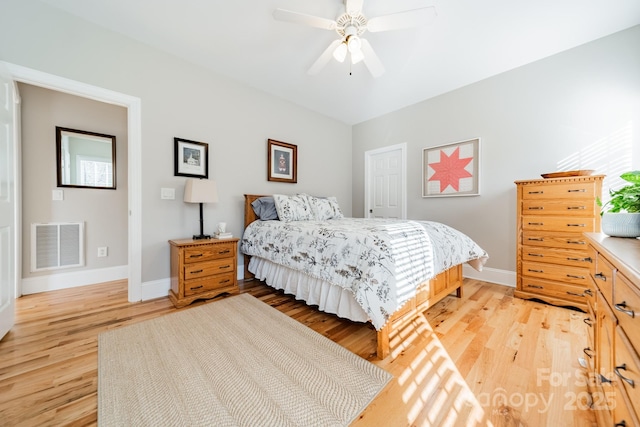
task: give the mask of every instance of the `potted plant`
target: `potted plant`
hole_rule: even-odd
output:
[[[597,200],[598,205],[602,208],[601,212],[602,218],[601,224],[603,233],[616,237],[640,237],[640,170],[623,173],[620,177],[631,184],[629,184],[617,190],[609,190],[610,200],[603,204],[599,198]]]

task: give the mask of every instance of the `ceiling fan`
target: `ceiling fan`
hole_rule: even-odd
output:
[[[344,0],[346,10],[334,20],[282,9],[275,9],[273,15],[276,20],[290,22],[328,30],[334,30],[339,34],[339,39],[333,41],[308,70],[308,74],[315,75],[333,58],[340,62],[344,62],[348,53],[353,64],[363,61],[366,66],[374,77],[379,77],[385,72],[385,68],[367,40],[361,36],[366,32],[378,32],[409,28],[425,24],[436,16],[435,7],[431,6],[375,17],[368,19],[362,14],[363,0]]]

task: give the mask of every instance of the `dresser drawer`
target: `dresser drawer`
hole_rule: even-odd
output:
[[[587,243],[582,233],[545,232],[543,231],[523,231],[522,236],[522,244],[525,245],[549,247],[553,247],[574,249],[587,247]]]
[[[575,302],[587,305],[587,296],[585,293],[585,288],[578,285],[573,285],[551,281],[534,277],[525,277],[522,278],[522,291],[526,292],[533,293]]]
[[[630,401],[634,407],[634,413],[640,411],[640,360],[634,348],[622,328],[619,325],[616,329],[616,335],[614,340],[615,352],[615,359],[614,372],[619,388],[624,388]]]
[[[184,263],[188,263],[199,262],[229,257],[233,255],[233,248],[235,246],[231,243],[225,243],[223,244],[215,244],[203,246],[196,246],[184,249]]]
[[[596,212],[596,205],[592,199],[558,200],[535,199],[533,200],[522,200],[522,215],[553,215],[589,217],[593,217]]]
[[[596,273],[592,275],[594,281],[597,287],[603,295],[608,304],[613,308],[613,284],[615,268],[605,259],[598,253],[596,257]]]
[[[623,328],[629,338],[640,346],[640,291],[634,286],[622,275],[617,273],[615,279],[613,294],[613,306],[614,310],[620,326]],[[640,352],[640,348],[636,348],[636,351]],[[640,383],[636,386],[640,389]]]
[[[594,231],[595,223],[595,219],[586,217],[563,217],[543,216],[537,215],[535,216],[528,216],[523,218],[522,225],[523,230],[557,231],[564,232],[576,232],[580,233],[585,232],[590,232]]]
[[[582,286],[583,288],[587,288],[589,284],[589,270],[585,268],[567,266],[537,262],[526,261],[522,263],[522,275],[524,276],[535,277],[552,280],[556,280]]]
[[[522,259],[528,261],[541,262],[568,265],[577,267],[588,268],[592,263],[591,258],[587,256],[587,251],[583,249],[573,249],[546,247],[527,246],[522,246]]]
[[[210,291],[235,286],[234,277],[235,273],[226,273],[224,274],[212,276],[201,279],[189,280],[185,280],[184,285],[184,296],[186,297]]]
[[[527,185],[522,188],[522,196],[523,200],[567,199],[589,199],[594,200],[596,195],[595,193],[596,189],[593,182],[576,182],[572,183],[547,184],[545,183]]]
[[[234,271],[233,260],[231,257],[230,259],[224,259],[190,264],[186,264],[184,268],[184,279],[187,280],[210,276],[217,274]]]

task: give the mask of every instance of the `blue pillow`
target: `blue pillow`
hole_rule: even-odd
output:
[[[269,196],[264,196],[266,197],[261,197],[253,201],[251,204],[254,212],[260,220],[277,220],[279,219],[275,205],[275,201],[273,197]]]

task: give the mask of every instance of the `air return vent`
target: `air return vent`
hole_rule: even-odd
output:
[[[84,223],[57,223],[35,224],[31,224],[31,272],[35,271],[75,267],[84,265]]]

